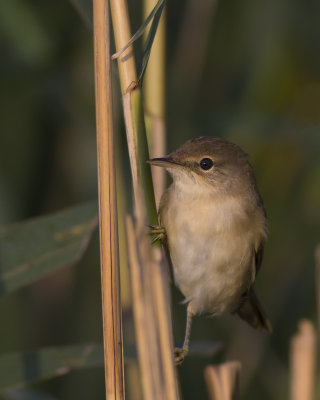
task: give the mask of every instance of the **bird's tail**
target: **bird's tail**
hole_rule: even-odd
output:
[[[264,329],[270,333],[272,332],[272,325],[266,314],[263,309],[253,289],[251,289],[248,293],[245,300],[236,311],[237,314],[254,328],[258,330]]]

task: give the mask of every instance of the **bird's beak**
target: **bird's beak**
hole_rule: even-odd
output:
[[[180,164],[179,164],[172,159],[168,157],[169,158],[154,158],[147,161],[147,163],[156,166],[158,166],[166,168],[174,168],[180,166]]]

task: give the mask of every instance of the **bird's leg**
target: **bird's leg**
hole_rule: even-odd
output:
[[[165,228],[159,225],[149,225],[151,235],[155,235],[153,239],[152,238],[152,243],[157,242],[155,241],[159,240],[162,242],[164,242],[166,238],[166,233]]]
[[[189,303],[187,310],[187,314],[186,327],[184,342],[182,348],[175,348],[175,365],[181,365],[187,355],[189,351],[189,344],[191,331],[192,319],[194,314]]]

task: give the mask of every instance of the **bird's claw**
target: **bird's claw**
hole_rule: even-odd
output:
[[[178,347],[176,347],[174,351],[175,355],[174,362],[175,360],[175,365],[178,366],[182,364],[189,351],[189,347],[187,346],[183,346],[182,348]]]
[[[165,228],[159,225],[149,225],[150,233],[151,235],[155,235],[156,236],[152,239],[152,243],[154,243],[159,240],[163,242],[166,238],[166,233]]]

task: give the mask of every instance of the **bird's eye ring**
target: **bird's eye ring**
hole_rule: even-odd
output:
[[[200,162],[200,166],[202,169],[207,171],[208,170],[212,168],[213,164],[213,163],[212,159],[208,158],[203,158]]]

